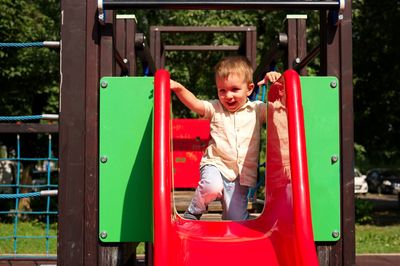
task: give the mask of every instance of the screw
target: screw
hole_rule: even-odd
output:
[[[336,88],[337,86],[337,82],[336,81],[332,81],[330,84],[331,89],[332,88]]]
[[[302,61],[301,60],[298,56],[295,60],[295,63],[298,64]]]
[[[102,89],[103,88],[107,88],[108,84],[107,81],[102,81],[101,84]]]
[[[336,230],[335,229],[332,233],[332,237],[334,238],[338,238],[340,235],[340,233]]]
[[[103,232],[100,232],[99,236],[101,236],[99,237],[103,239],[107,238],[107,232],[106,231],[102,231]]]
[[[338,160],[338,156],[337,155],[333,155],[332,157],[331,155],[331,162],[332,164],[337,162]]]
[[[106,156],[101,156],[100,159],[101,163],[106,163],[108,159]]]

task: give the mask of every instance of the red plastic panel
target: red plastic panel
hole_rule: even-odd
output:
[[[201,119],[173,119],[172,125],[173,145],[173,162],[174,184],[174,188],[196,188],[199,180],[199,166],[201,158],[210,138],[210,125],[209,120]]]

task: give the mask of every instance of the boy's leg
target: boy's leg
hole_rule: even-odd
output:
[[[222,177],[219,171],[215,166],[209,165],[204,165],[200,170],[200,180],[197,188],[189,206],[183,217],[189,219],[199,219],[202,213],[206,211],[208,204],[216,199],[221,198],[224,186],[223,185]]]
[[[247,210],[248,198],[247,198],[249,187],[240,185],[239,178],[232,182],[227,180],[224,177],[223,182],[224,186],[223,199],[222,203],[223,205],[223,214],[222,219],[227,220],[245,220],[249,218],[249,214]]]

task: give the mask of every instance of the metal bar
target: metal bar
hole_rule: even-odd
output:
[[[153,76],[156,70],[155,64],[148,45],[147,43],[143,42],[140,48],[137,44],[136,46],[136,53],[137,57],[141,60],[142,64],[147,70],[143,71],[145,72],[145,75]]]
[[[140,0],[142,1],[116,0],[103,0],[103,9],[143,8],[170,9],[243,9],[244,6],[248,9],[318,9],[322,8],[327,9],[339,9],[340,5],[339,1],[335,0],[317,1],[284,1],[274,0],[266,1],[258,0],[248,1],[237,1],[233,0],[229,1],[202,1],[198,0],[178,1],[170,1],[166,0],[152,1]]]
[[[239,48],[239,46],[216,45],[215,45],[165,45],[164,48],[165,51],[237,51]]]
[[[154,26],[153,29],[165,33],[180,33],[184,32],[186,33],[211,32],[209,33],[218,32],[239,32],[256,31],[256,27],[252,26]]]
[[[58,133],[59,129],[59,125],[57,124],[42,124],[34,123],[14,124],[9,124],[4,123],[0,124],[0,133]]]
[[[320,52],[320,46],[318,46],[316,47],[300,61],[300,63],[295,65],[294,68],[297,71],[302,69],[317,56]]]

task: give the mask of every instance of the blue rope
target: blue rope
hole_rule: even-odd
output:
[[[49,114],[42,114],[40,115],[35,115],[17,116],[0,116],[0,121],[16,121],[31,120],[50,119],[58,119],[58,115],[56,114],[51,115]]]
[[[42,115],[33,115],[29,116],[0,116],[0,121],[12,121],[29,120],[37,120],[42,118]]]
[[[0,199],[16,199],[32,197],[43,196],[51,196],[56,195],[58,194],[58,190],[45,190],[43,191],[26,193],[8,194],[0,194]],[[49,209],[46,211],[49,212]]]
[[[39,192],[30,192],[32,193],[28,193],[10,194],[0,194],[0,199],[17,199],[23,198],[34,197],[41,196],[41,193]]]
[[[11,43],[13,42],[7,43],[0,43],[0,48],[19,48],[38,47],[57,48],[61,47],[60,46],[60,42],[58,41],[44,41],[42,42],[35,42],[17,43]]]
[[[44,42],[28,42],[26,43],[0,43],[0,48],[19,48],[36,47],[44,47]]]

